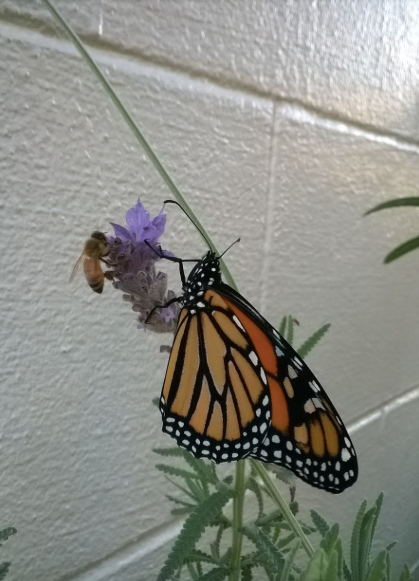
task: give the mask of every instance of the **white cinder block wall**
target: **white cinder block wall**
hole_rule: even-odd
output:
[[[264,0],[235,2],[178,0],[54,1],[56,5],[89,46],[172,177],[222,249],[240,235],[242,242],[229,252],[228,260],[241,290],[275,325],[284,313],[298,317],[300,341],[327,321],[332,324],[329,334],[308,359],[350,428],[359,454],[360,479],[352,489],[337,497],[298,483],[299,504],[319,510],[330,522],[339,521],[346,531],[364,497],[373,502],[381,490],[386,493],[377,546],[399,539],[392,558],[397,570],[405,560],[412,567],[419,558],[418,541],[419,421],[419,251],[389,266],[382,266],[383,256],[397,244],[419,233],[419,214],[414,210],[399,210],[362,218],[364,211],[389,198],[419,195],[419,6],[416,0],[322,2]],[[15,525],[19,533],[0,549],[0,559],[13,561],[9,580],[147,581],[154,579],[180,523],[169,516],[168,485],[156,468],[152,447],[170,443],[160,430],[160,417],[150,400],[159,394],[168,355],[158,352],[163,339],[137,330],[133,315],[108,284],[103,296],[94,295],[81,277],[70,286],[67,280],[85,239],[93,229],[110,230],[109,221],[120,222],[138,197],[156,214],[169,192],[85,64],[61,34],[43,5],[35,0],[0,0],[0,163],[2,263],[1,294],[0,526]],[[184,216],[170,207],[165,245],[181,256],[199,256],[206,248]],[[179,291],[178,277],[173,269],[172,288]]]

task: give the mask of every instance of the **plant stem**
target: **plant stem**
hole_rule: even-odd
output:
[[[272,481],[267,471],[260,461],[251,460],[253,466],[261,478],[269,493],[280,509],[284,517],[290,526],[296,537],[301,540],[302,545],[309,557],[312,557],[314,553],[314,549],[292,513],[276,487]]]
[[[91,56],[78,36],[61,15],[50,2],[49,0],[43,0],[44,3],[62,27],[67,35],[100,82],[147,155],[175,198],[177,200],[191,220],[204,235],[208,241],[212,250],[219,256],[220,254],[208,233],[175,184],[159,160],[125,106],[114,90],[112,86],[103,74]],[[221,257],[220,261],[224,274],[229,284],[237,290],[237,287],[231,274],[224,260]]]
[[[240,571],[241,553],[243,536],[241,531],[243,524],[243,513],[245,489],[245,460],[241,460],[236,463],[235,488],[235,495],[233,499],[233,516],[232,539],[231,573],[230,571],[229,581],[240,581]]]

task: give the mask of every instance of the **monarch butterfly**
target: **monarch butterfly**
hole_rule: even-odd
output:
[[[163,430],[195,456],[211,459],[217,463],[239,460],[248,457],[284,466],[311,485],[338,494],[356,481],[358,472],[355,450],[341,419],[330,400],[310,370],[290,345],[248,301],[221,279],[220,260],[211,250],[194,267],[186,281],[182,259],[164,256],[170,260],[178,262],[183,285],[183,295],[176,299],[182,304],[159,404],[163,422]]]

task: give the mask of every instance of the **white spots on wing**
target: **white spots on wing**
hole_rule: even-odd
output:
[[[351,447],[351,443],[348,437],[345,436],[344,441],[347,447],[349,448]]]
[[[287,441],[286,444],[287,449],[291,451],[293,450],[293,445],[291,441]]]
[[[261,424],[260,428],[260,432],[263,433],[267,430],[267,426],[268,427],[266,423],[265,422]]]
[[[348,449],[347,448],[343,448],[341,453],[341,457],[343,462],[347,462],[350,459],[351,455]]]
[[[265,385],[267,385],[267,380],[265,372],[263,368],[261,368],[260,371],[260,375],[262,380]]]
[[[205,440],[201,443],[205,446],[208,447],[210,446],[210,442],[207,440]]]
[[[273,453],[274,457],[278,459],[280,459],[282,456],[282,451],[280,450],[275,450]]]
[[[252,443],[254,444],[252,445],[257,445],[259,444],[259,440],[257,438],[253,438]]]
[[[317,398],[312,398],[312,401],[314,405],[316,408],[325,410],[325,408],[322,402]]]
[[[240,321],[236,315],[233,315],[233,320],[238,327],[243,331],[245,331],[245,330],[243,326]]]
[[[174,418],[170,417],[166,419],[166,422],[168,423],[172,423],[176,420]]]
[[[250,444],[251,443],[247,442],[243,444],[243,449],[246,450],[250,448]]]
[[[303,466],[303,462],[300,460],[298,460],[297,459],[296,464],[298,467],[302,467]]]
[[[289,364],[287,369],[288,371],[288,375],[290,379],[295,379],[297,376],[296,370],[290,365]]]
[[[302,369],[303,365],[302,361],[299,358],[295,357],[293,359],[293,363],[300,369]]]
[[[320,391],[320,387],[315,380],[313,380],[309,382],[309,385],[313,391],[317,393],[318,392]]]
[[[259,408],[257,408],[255,414],[256,412],[256,416],[259,417],[260,417],[261,413],[261,409]]]
[[[304,411],[309,414],[310,414],[314,413],[316,409],[314,404],[312,400],[310,398],[304,405]]]
[[[225,453],[221,455],[221,459],[225,460],[228,459],[228,455],[229,454]]]
[[[171,426],[166,426],[165,430],[170,433],[174,431],[172,430],[175,429]]]
[[[269,398],[266,394],[262,401],[262,405],[265,406],[267,406],[269,402]]]
[[[339,461],[337,461],[335,465],[335,469],[336,471],[340,471],[341,466]]]
[[[272,442],[275,443],[280,443],[280,439],[278,435],[277,436],[276,434],[272,436]]]
[[[249,359],[252,361],[253,365],[257,366],[258,362],[258,358],[255,352],[253,351],[252,350],[249,354]]]
[[[275,354],[278,356],[276,357],[281,357],[285,354],[284,353],[278,346],[275,346]]]

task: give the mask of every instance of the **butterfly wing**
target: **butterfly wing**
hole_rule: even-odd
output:
[[[271,412],[271,422],[267,433],[261,445],[251,451],[251,456],[265,462],[274,463],[289,468],[299,477],[314,486],[336,493],[341,492],[356,481],[358,473],[357,459],[353,445],[341,419],[329,398],[313,374],[296,352],[247,300],[223,282],[217,289],[230,310],[231,316],[236,317],[247,333],[267,377]]]
[[[243,326],[231,316],[231,312],[224,299],[212,289],[207,289],[200,302],[206,307],[199,310],[185,308],[181,311],[160,400],[160,408],[163,420],[163,431],[174,437],[179,445],[185,447],[197,457],[207,457],[218,463],[244,458],[263,443],[269,428],[271,412],[268,383],[265,371],[255,352],[255,348]]]

